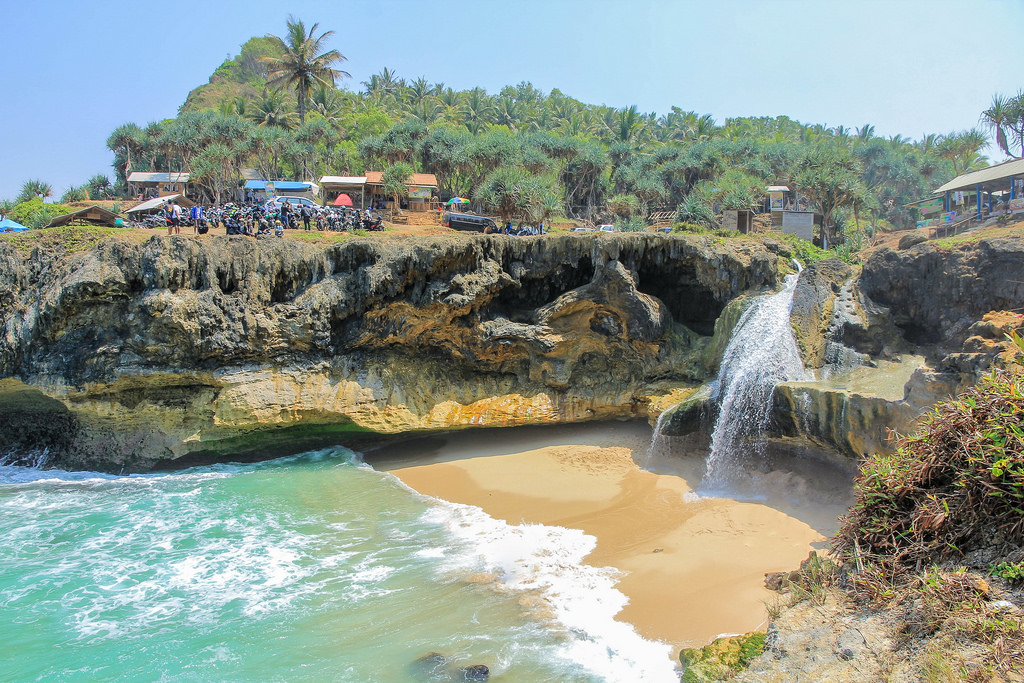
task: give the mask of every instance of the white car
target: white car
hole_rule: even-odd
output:
[[[576,227],[572,229],[572,232],[593,232],[597,231],[593,228],[585,227]]]
[[[267,200],[266,206],[274,210],[280,210],[282,204],[286,203],[290,204],[293,210],[298,209],[305,205],[313,209],[319,208],[313,200],[304,197],[288,196],[277,196]]]
[[[615,232],[615,226],[610,224],[606,224],[599,227],[599,231],[604,232]]]

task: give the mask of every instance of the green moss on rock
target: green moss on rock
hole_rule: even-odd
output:
[[[701,683],[711,681],[727,680],[740,671],[748,667],[753,658],[761,654],[764,649],[766,633],[754,632],[738,636],[720,638],[701,648],[684,649],[680,653],[680,661],[684,669],[682,679],[683,683]]]

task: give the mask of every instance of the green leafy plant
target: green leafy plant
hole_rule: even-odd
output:
[[[989,569],[989,575],[1002,578],[1011,583],[1019,583],[1024,582],[1024,562],[1004,562],[992,563]]]

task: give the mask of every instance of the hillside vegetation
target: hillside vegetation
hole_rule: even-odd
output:
[[[309,80],[308,88],[274,87],[270,61],[295,51],[313,58],[330,35],[291,21],[284,41],[272,36],[247,40],[238,56],[218,66],[208,83],[193,90],[176,118],[141,126],[131,122],[116,129],[109,138],[118,183],[133,170],[187,170],[211,197],[237,184],[241,168],[254,167],[266,178],[316,179],[323,174],[353,175],[409,164],[416,171],[436,173],[443,197],[458,195],[473,198],[476,211],[496,211],[496,206],[516,206],[515,218],[533,221],[562,216],[642,228],[653,211],[669,211],[680,221],[714,228],[721,210],[761,207],[765,184],[786,184],[798,190],[802,207],[822,212],[830,243],[851,242],[854,249],[878,226],[907,226],[918,216],[906,205],[963,170],[985,164],[979,152],[988,140],[979,130],[927,135],[916,141],[879,137],[870,123],[854,129],[800,123],[785,116],[733,118],[718,124],[711,116],[676,106],[664,114],[584,103],[557,89],[544,93],[525,81],[492,94],[480,88],[459,91],[422,77],[408,80],[385,67],[357,89],[336,88],[338,59],[327,59],[325,76]]]

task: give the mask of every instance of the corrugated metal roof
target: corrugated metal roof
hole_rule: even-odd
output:
[[[437,188],[437,180],[435,174],[425,173],[413,173],[406,181],[406,185]],[[369,184],[381,184],[382,180],[383,172],[377,171],[367,171],[366,176],[366,182]]]
[[[190,173],[166,172],[141,172],[135,171],[130,174],[128,178],[128,182],[164,182],[185,183],[189,182],[190,177]]]
[[[143,202],[127,210],[126,213],[140,212],[157,209],[169,202],[183,197],[179,194],[165,196],[154,198]]]
[[[323,176],[320,180],[321,185],[329,184],[342,185],[361,185],[365,184],[367,179],[366,176]]]
[[[89,206],[73,212],[55,217],[50,221],[46,227],[56,227],[69,224],[74,221],[78,220],[110,226],[112,227],[116,225],[116,220],[121,217],[116,213],[100,206]]]
[[[974,190],[978,184],[983,184],[1010,178],[1012,176],[1024,176],[1024,159],[1016,159],[971,172],[961,175],[946,183],[934,191],[933,194],[939,194],[949,191]]]

